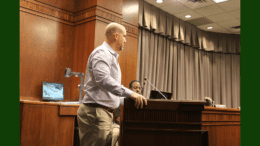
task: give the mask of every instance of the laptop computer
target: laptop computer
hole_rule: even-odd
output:
[[[165,99],[159,92],[155,90],[151,90],[150,95],[150,97],[148,98],[153,99]],[[166,92],[162,92],[161,90],[161,92],[166,98],[170,100],[172,96],[172,93]]]

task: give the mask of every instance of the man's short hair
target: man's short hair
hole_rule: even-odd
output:
[[[129,86],[130,90],[132,88],[132,84],[135,82],[139,82],[139,84],[141,83],[137,80],[134,80],[130,82]]]
[[[106,38],[108,38],[112,37],[113,34],[117,32],[119,33],[121,31],[126,31],[125,27],[122,25],[118,23],[113,22],[109,24],[108,24],[105,29],[105,34]]]

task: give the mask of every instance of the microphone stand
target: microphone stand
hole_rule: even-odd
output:
[[[148,81],[148,83],[149,83],[160,93],[167,101],[167,99],[155,86],[146,78],[145,78],[143,79]]]

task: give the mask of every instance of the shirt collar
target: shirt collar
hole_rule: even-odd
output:
[[[106,47],[112,55],[114,55],[117,59],[119,56],[119,54],[111,48],[111,46],[105,41],[104,40],[103,45],[107,46]]]

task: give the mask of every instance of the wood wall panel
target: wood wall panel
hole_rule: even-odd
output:
[[[80,25],[75,26],[75,39],[73,57],[73,66],[72,71],[75,72],[82,72],[85,76],[86,67],[88,59],[89,56],[94,49],[95,31],[95,26],[96,22],[95,21],[91,21]],[[78,77],[72,76],[71,89],[71,100],[74,101],[78,101],[79,97],[79,91],[78,84],[80,84],[80,77]]]
[[[72,58],[74,39],[74,27],[60,23],[34,15],[23,12],[20,12],[20,96],[24,99],[37,100],[41,100],[41,96],[42,92],[41,89],[42,81],[64,83],[65,93],[65,100],[69,100],[70,94],[70,88],[71,78],[65,78],[64,75],[65,68],[68,67],[72,68]]]
[[[125,46],[123,51],[121,57],[119,57],[119,62],[121,66],[124,66],[121,68],[122,72],[122,77],[123,81],[122,84],[127,87],[129,88],[129,84],[132,80],[136,80],[138,78],[136,77],[137,71],[137,66],[138,46],[138,17],[139,1],[131,0],[123,0],[122,10],[123,22],[122,24],[124,25],[127,31],[127,36]]]
[[[102,7],[114,12],[122,15],[122,8],[123,0],[97,0],[97,5],[100,7]]]
[[[29,13],[42,17],[49,19],[66,24],[74,26],[73,20],[74,18],[74,14],[71,12],[66,11],[53,7],[53,6],[42,3],[32,0],[20,0],[20,11],[21,11]]]
[[[74,4],[76,0],[34,0],[48,5],[50,5],[60,9],[72,12],[74,12]]]
[[[76,11],[76,13],[95,6],[97,5],[97,0],[75,0],[74,11],[75,13]]]
[[[23,118],[21,122],[21,136],[20,143],[21,141],[21,146],[34,146],[38,145],[45,146],[72,146],[73,144],[73,137],[74,131],[75,117],[70,116],[72,117],[59,116],[58,113],[58,104],[39,103],[29,103],[31,102],[26,103],[22,102],[23,108],[24,109],[22,113]]]
[[[229,145],[236,146],[240,146],[240,110],[232,108],[226,109],[217,108],[209,107],[205,107],[205,111],[202,112],[202,129],[204,130],[208,130],[209,144],[211,146],[231,146]]]
[[[129,88],[129,84],[132,80],[136,80],[137,64],[137,58],[138,48],[137,50],[138,45],[138,41],[137,39],[130,36],[127,36],[126,40],[128,41],[125,44],[124,49],[122,52],[120,57],[119,58],[119,62],[121,67],[122,73],[122,83],[124,86]]]

